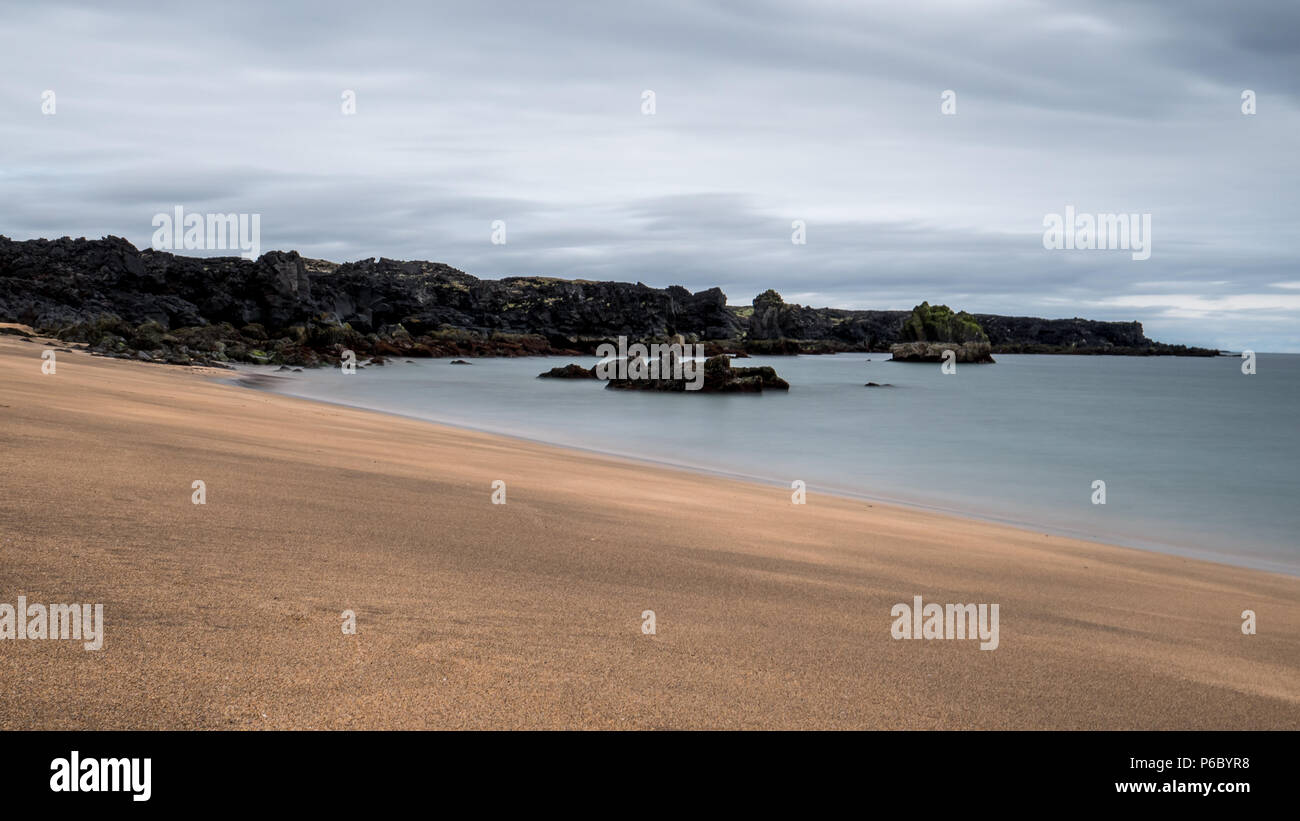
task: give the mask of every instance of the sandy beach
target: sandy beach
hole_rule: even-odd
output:
[[[0,602],[102,602],[106,636],[99,652],[72,641],[0,640],[0,729],[541,728],[1300,729],[1300,579],[922,512],[810,494],[806,505],[791,505],[790,490],[715,478],[234,387],[228,373],[58,353],[56,374],[42,374],[43,341],[0,335]],[[998,603],[1000,646],[987,652],[970,640],[894,640],[890,608],[920,595],[928,602]],[[1258,635],[1243,636],[1241,612],[1257,613]],[[340,630],[344,610],[356,612],[356,635]],[[506,482],[507,504],[492,504],[495,480]],[[195,479],[206,484],[206,505],[191,503]],[[646,610],[655,613],[655,634],[642,632]]]

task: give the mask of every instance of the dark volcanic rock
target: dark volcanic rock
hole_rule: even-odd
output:
[[[654,288],[641,284],[529,277],[482,280],[441,263],[380,259],[338,264],[301,257],[297,252],[268,252],[253,262],[239,257],[193,257],[137,249],[122,238],[14,241],[0,236],[0,321],[22,323],[105,355],[131,357],[144,350],[156,361],[195,364],[250,362],[311,366],[337,363],[346,349],[360,356],[409,358],[591,354],[600,343],[620,337],[651,340],[682,336],[687,343],[704,343],[706,354],[736,353],[795,354],[880,350],[900,341],[908,312],[841,310],[787,304],[772,290],[758,296],[751,307],[730,307],[717,287],[694,293],[682,287]],[[1153,344],[1136,324],[975,315],[997,352],[1216,354],[1211,351]]]
[[[1216,356],[1216,350],[1155,342],[1145,337],[1141,323],[1087,320],[1078,318],[1049,320],[1039,318],[976,314],[975,318],[985,330],[995,353],[1040,353],[1073,354]]]
[[[832,323],[821,311],[803,306],[786,304],[776,291],[770,289],[754,298],[752,305],[753,311],[750,319],[748,336],[749,340],[808,339],[824,339],[829,337]]]
[[[753,354],[779,355],[788,354],[814,354],[883,349],[888,344],[899,339],[901,326],[907,312],[885,311],[856,311],[824,308],[820,309],[785,303],[777,292],[768,290],[754,299],[743,349]]]
[[[150,322],[151,344],[206,361],[262,361],[306,365],[336,362],[344,349],[380,356],[529,355],[590,352],[600,342],[619,335],[649,338],[681,334],[693,342],[703,338],[728,339],[740,336],[742,324],[726,306],[725,295],[717,288],[694,293],[679,287],[659,289],[637,284],[516,277],[487,282],[440,263],[369,259],[340,265],[302,258],[297,252],[269,252],[254,262],[237,257],[191,257],[137,249],[121,238],[14,241],[0,236],[0,318],[49,331],[68,331],[65,338],[89,341],[113,333],[110,347],[134,350],[138,327]],[[111,328],[95,326],[106,320],[120,323]],[[181,339],[181,329],[200,329]]]
[[[1132,348],[1149,346],[1151,342],[1144,335],[1141,324],[1137,322],[1102,322],[1080,319],[1045,320],[1028,317],[1009,317],[982,314],[974,316],[987,333],[990,343],[995,346],[1014,345],[1039,345],[1056,348],[1096,348],[1119,347]]]
[[[778,376],[770,366],[743,368],[732,368],[729,356],[721,355],[707,359],[703,364],[703,379],[700,389],[687,390],[691,380],[666,378],[656,379],[640,379],[628,378],[607,380],[606,389],[643,390],[665,392],[716,393],[750,392],[759,394],[764,390],[789,390],[789,384]]]
[[[570,364],[566,366],[553,368],[546,372],[539,374],[537,378],[558,378],[571,379],[582,378],[586,379],[597,378],[594,369],[587,369],[575,364]]]
[[[756,298],[752,308],[732,308],[739,320],[748,324],[748,333],[740,343],[750,353],[771,355],[833,353],[847,351],[887,351],[892,344],[909,341],[903,327],[914,312],[815,308],[785,303],[775,291],[768,291]],[[1049,319],[978,314],[965,314],[981,326],[994,353],[1019,353],[1216,356],[1215,350],[1154,342],[1145,337],[1140,323],[1069,319]],[[937,341],[979,341],[962,339]]]
[[[992,358],[989,344],[985,342],[967,342],[963,343],[941,342],[910,342],[893,345],[890,349],[894,362],[921,362],[932,363],[943,362],[944,351],[951,350],[955,353],[955,362],[963,363],[990,364],[996,361]]]

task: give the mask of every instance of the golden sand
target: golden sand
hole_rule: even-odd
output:
[[[1300,579],[1076,540],[929,513],[810,494],[806,506],[791,505],[789,490],[709,477],[229,386],[207,371],[59,353],[55,375],[41,373],[41,343],[0,335],[0,601],[103,603],[106,636],[101,651],[85,651],[79,641],[0,640],[0,728],[1300,728]],[[974,640],[893,640],[891,608],[918,595],[928,602],[999,603],[1000,645],[984,652]],[[1257,612],[1258,635],[1242,635],[1241,612]],[[493,480],[506,481],[507,504],[491,504]],[[357,613],[357,635],[340,630],[345,609]],[[192,504],[194,480],[206,483],[206,505]],[[656,634],[642,633],[645,610],[654,610]]]

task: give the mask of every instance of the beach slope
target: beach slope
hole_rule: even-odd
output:
[[[106,638],[97,652],[76,641],[0,640],[0,729],[223,728],[1300,728],[1300,579],[810,493],[806,505],[792,505],[791,491],[655,467],[230,386],[204,371],[59,352],[55,375],[41,373],[43,342],[0,335],[0,602],[103,603]],[[971,640],[894,640],[890,608],[920,595],[926,602],[999,604],[999,647],[987,651]],[[1258,635],[1242,635],[1242,611],[1257,613]],[[496,480],[506,483],[506,504],[491,503]],[[191,503],[196,479],[205,483],[206,504]],[[355,636],[340,629],[347,610],[356,613]],[[654,611],[654,635],[643,631],[645,611]]]

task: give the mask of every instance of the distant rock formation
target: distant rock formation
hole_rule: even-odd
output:
[[[923,302],[914,308],[912,312],[903,322],[901,333],[902,342],[919,342],[988,343],[988,337],[974,316],[965,312],[954,312],[946,305],[930,306],[928,302]]]
[[[743,344],[744,350],[754,354],[780,355],[789,354],[813,354],[886,349],[889,343],[898,340],[903,312],[885,311],[856,311],[824,308],[820,309],[786,303],[776,291],[770,289],[754,298],[752,307],[735,309],[736,315],[747,323]]]
[[[780,354],[882,351],[902,341],[909,312],[830,309],[787,304],[775,291],[765,291],[744,307],[729,307],[721,289],[654,288],[641,284],[529,277],[482,280],[441,263],[371,259],[342,264],[306,258],[295,252],[269,251],[254,262],[236,257],[192,257],[138,249],[122,238],[14,241],[0,236],[0,321],[19,322],[88,346],[104,355],[136,358],[143,351],[153,360],[180,364],[261,363],[299,365],[335,364],[346,349],[361,357],[458,357],[587,354],[619,336],[646,341],[681,336],[688,344],[704,343],[706,355],[726,353]],[[975,315],[995,351],[1023,352],[1217,355],[1216,351],[1155,344],[1143,335],[1140,324]]]
[[[942,342],[908,342],[891,346],[892,362],[943,362],[944,352],[950,350],[954,352],[954,361],[965,363],[994,363],[990,346],[987,342],[968,342],[964,343]]]
[[[709,358],[699,366],[703,369],[699,389],[688,389],[691,379],[619,377],[613,376],[604,380],[607,388],[618,390],[640,390],[660,392],[722,393],[741,392],[761,392],[765,390],[789,390],[789,384],[778,376],[773,368],[767,366],[744,368],[731,367],[730,356],[719,355]],[[572,363],[539,374],[537,378],[578,379],[602,379],[596,368],[590,369]]]
[[[888,351],[891,345],[911,340],[904,338],[904,325],[916,311],[856,310],[808,307],[786,303],[777,292],[770,290],[756,297],[752,306],[730,308],[746,326],[744,337],[726,343],[725,351],[744,350],[758,355],[817,354],[853,351]],[[985,331],[993,353],[1021,353],[1215,356],[1215,350],[1154,342],[1144,335],[1139,322],[1111,322],[1081,319],[1049,319],[965,313]]]
[[[954,312],[946,305],[931,306],[926,302],[921,302],[904,321],[902,331],[904,342],[890,346],[893,362],[942,362],[946,351],[953,351],[955,362],[980,363],[994,363],[987,336],[975,317],[965,312]]]
[[[975,318],[986,333],[995,353],[1027,353],[1135,355],[1180,355],[1213,356],[1216,352],[1206,349],[1153,342],[1146,337],[1140,322],[1103,322],[1079,318],[1050,320],[1041,318],[975,314]]]
[[[730,356],[719,355],[708,358],[703,364],[703,377],[700,389],[688,390],[690,380],[666,378],[654,379],[628,378],[607,380],[606,388],[620,390],[643,390],[667,392],[712,393],[760,393],[764,390],[789,390],[790,385],[776,374],[775,370],[769,366],[738,368],[731,367]]]

